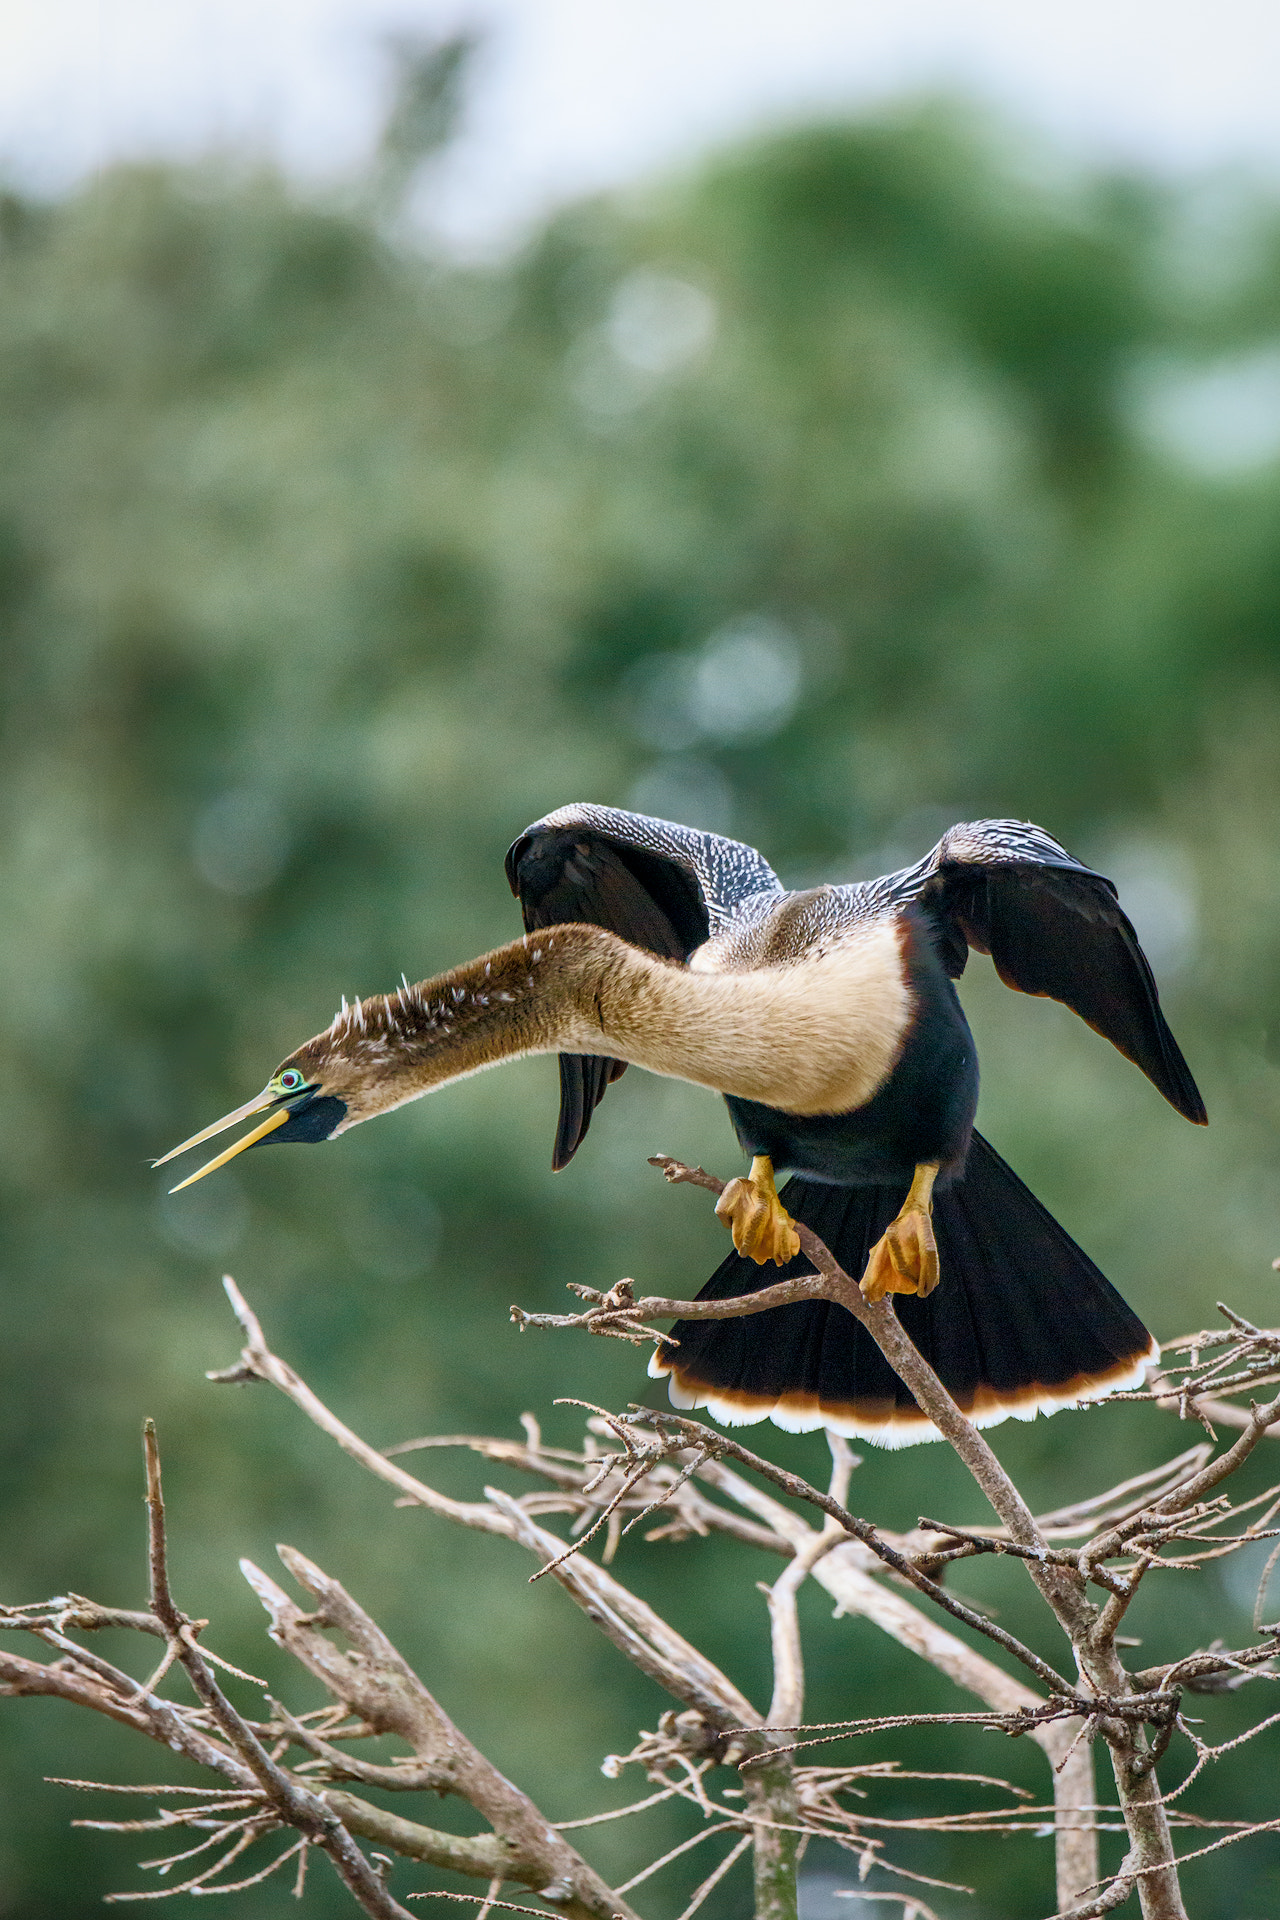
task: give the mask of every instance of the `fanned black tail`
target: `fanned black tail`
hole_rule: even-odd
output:
[[[1160,1349],[1114,1288],[985,1140],[974,1133],[964,1176],[935,1197],[933,1216],[942,1280],[928,1298],[894,1297],[902,1324],[960,1406],[979,1426],[1046,1413],[1138,1383]],[[655,1376],[669,1375],[671,1400],[680,1407],[704,1406],[723,1424],[748,1424],[767,1418],[792,1431],[826,1427],[893,1448],[939,1437],[860,1324],[838,1304],[807,1301],[728,1321],[679,1321],[649,1366]],[[821,1237],[848,1273],[860,1277],[872,1247],[900,1209],[906,1188],[833,1186],[797,1177],[780,1194],[789,1212]],[[802,1255],[782,1269],[758,1266],[734,1252],[697,1295],[699,1299],[727,1298],[760,1290],[785,1277],[813,1271]]]

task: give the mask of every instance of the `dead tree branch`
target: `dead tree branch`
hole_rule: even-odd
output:
[[[1155,1778],[1155,1763],[1169,1742],[1176,1712],[1161,1692],[1142,1699],[1121,1659],[1115,1634],[1138,1584],[1172,1538],[1186,1537],[1173,1523],[1206,1520],[1205,1496],[1237,1469],[1280,1415],[1280,1397],[1252,1409],[1242,1437],[1219,1459],[1209,1460],[1131,1518],[1109,1528],[1076,1553],[1052,1548],[984,1438],[965,1418],[900,1326],[889,1300],[870,1304],[811,1229],[797,1225],[801,1248],[815,1271],[738,1299],[692,1303],[657,1298],[637,1300],[630,1282],[597,1297],[585,1314],[533,1318],[513,1309],[518,1325],[574,1326],[635,1339],[657,1320],[686,1317],[733,1317],[804,1299],[823,1299],[843,1306],[862,1323],[924,1412],[953,1447],[1003,1524],[1003,1540],[990,1546],[1019,1556],[1068,1640],[1086,1687],[1078,1695],[1040,1658],[1009,1637],[1002,1642],[1058,1699],[1071,1698],[1106,1740],[1134,1855],[1131,1876],[1147,1920],[1184,1920],[1170,1826]],[[1280,1339],[1223,1309],[1238,1335],[1238,1352],[1200,1378],[1222,1390],[1273,1379],[1280,1352]],[[868,1526],[811,1491],[808,1496],[890,1565],[903,1558]],[[662,1155],[653,1161],[672,1184],[691,1183],[719,1195],[723,1182]],[[957,1608],[917,1565],[895,1567],[953,1614]],[[952,1543],[970,1553],[987,1545],[971,1531],[949,1530]],[[1103,1564],[1116,1553],[1137,1548],[1139,1553],[1120,1574]],[[1087,1597],[1091,1579],[1109,1591],[1102,1609]],[[965,1622],[996,1639],[992,1623]],[[661,1429],[672,1415],[642,1416]],[[1144,1721],[1156,1728],[1152,1745]]]
[[[629,1281],[605,1293],[579,1288],[589,1307],[578,1315],[513,1315],[523,1327],[573,1327],[647,1343],[657,1320],[754,1311],[804,1297],[836,1300],[859,1318],[968,1468],[997,1518],[984,1527],[923,1518],[907,1535],[878,1528],[848,1507],[852,1454],[837,1440],[825,1493],[700,1423],[666,1411],[590,1409],[581,1449],[547,1447],[529,1415],[524,1443],[474,1435],[431,1437],[380,1453],[344,1424],[270,1347],[234,1282],[225,1283],[246,1340],[238,1365],[211,1378],[272,1383],[398,1501],[522,1547],[607,1638],[675,1702],[631,1753],[605,1766],[642,1765],[656,1790],[631,1805],[564,1825],[590,1825],[683,1801],[698,1826],[612,1891],[557,1828],[467,1740],[371,1618],[337,1583],[292,1548],[279,1553],[311,1603],[307,1612],[262,1571],[242,1564],[269,1617],[271,1637],[326,1686],[333,1705],[301,1716],[268,1700],[265,1720],[245,1719],[213,1675],[219,1661],[172,1597],[155,1431],[146,1432],[151,1607],[144,1613],[107,1608],[75,1594],[0,1611],[0,1627],[28,1633],[55,1655],[48,1664],[0,1653],[0,1693],[56,1695],[129,1726],[212,1771],[221,1783],[141,1821],[87,1823],[130,1831],[195,1832],[195,1845],[148,1864],[189,1874],[173,1891],[196,1894],[249,1887],[296,1863],[299,1886],[312,1849],[326,1851],[364,1912],[405,1916],[356,1841],[482,1882],[481,1910],[536,1911],[499,1897],[509,1883],[574,1920],[635,1920],[624,1896],[704,1840],[722,1836],[717,1859],[681,1915],[690,1919],[748,1847],[753,1851],[757,1920],[795,1920],[796,1860],[810,1838],[822,1836],[884,1872],[933,1885],[884,1857],[885,1834],[917,1831],[1038,1832],[1053,1814],[1060,1920],[1110,1913],[1135,1891],[1149,1920],[1182,1916],[1172,1830],[1218,1824],[1231,1829],[1200,1854],[1275,1825],[1207,1821],[1167,1804],[1155,1779],[1158,1761],[1178,1735],[1190,1741],[1194,1761],[1171,1798],[1177,1801],[1216,1758],[1279,1721],[1276,1715],[1213,1747],[1180,1708],[1184,1691],[1224,1690],[1274,1675],[1280,1630],[1260,1625],[1255,1647],[1198,1649],[1138,1673],[1125,1670],[1117,1631],[1141,1582],[1276,1535],[1280,1485],[1235,1503],[1222,1487],[1280,1419],[1280,1398],[1251,1408],[1234,1444],[1217,1455],[1204,1441],[1156,1469],[1038,1518],[903,1333],[889,1302],[868,1305],[819,1240],[800,1231],[814,1273],[735,1302],[638,1299]],[[620,1540],[648,1522],[649,1540],[690,1541],[719,1531],[787,1561],[765,1592],[773,1654],[772,1700],[759,1711],[724,1672],[607,1567]],[[1053,1806],[1027,1807],[1021,1790],[981,1775],[921,1775],[1002,1788],[1010,1803],[967,1813],[879,1816],[861,1798],[872,1781],[907,1778],[889,1763],[835,1767],[798,1762],[802,1748],[895,1727],[969,1723],[1033,1738],[1054,1764]],[[811,1577],[848,1613],[867,1618],[982,1702],[979,1713],[902,1714],[804,1728],[805,1671],[796,1596]],[[1280,1375],[1280,1336],[1224,1309],[1228,1329],[1191,1337],[1148,1398],[1194,1417]],[[1078,1676],[1074,1680],[942,1585],[946,1564],[976,1554],[1000,1554],[1023,1565],[1062,1631]],[[452,1499],[398,1463],[404,1451],[459,1445],[536,1481],[522,1498],[488,1486],[481,1501]],[[440,1832],[362,1799],[356,1787],[457,1794],[490,1828],[470,1837]],[[141,1683],[73,1638],[105,1627],[126,1628],[164,1643],[160,1662]],[[1131,1842],[1124,1866],[1105,1882],[1097,1874],[1097,1826],[1119,1831]],[[1096,1806],[1090,1742],[1098,1736],[1110,1751],[1119,1805]],[[286,1843],[245,1879],[225,1877],[243,1853],[279,1833]],[[361,1759],[352,1744],[391,1735],[408,1749],[392,1761]],[[188,1675],[197,1704],[181,1707],[158,1692],[173,1667]],[[952,1630],[958,1624],[1022,1666],[1018,1679]],[[712,1176],[664,1160],[667,1178],[721,1191]],[[870,1897],[929,1911],[918,1896],[879,1890]],[[738,1767],[740,1788],[715,1790],[723,1765]],[[543,1524],[556,1512],[568,1516],[569,1538]],[[604,1566],[583,1549],[603,1538]]]
[[[451,1720],[382,1631],[338,1583],[292,1547],[279,1547],[281,1561],[315,1604],[304,1613],[281,1588],[247,1560],[241,1569],[269,1616],[271,1637],[311,1672],[372,1732],[396,1735],[410,1747],[417,1764],[417,1779],[466,1800],[493,1828],[486,1847],[475,1852],[476,1864],[463,1869],[540,1890],[553,1885],[564,1890],[557,1904],[563,1913],[600,1920],[629,1915],[630,1911],[528,1799],[488,1761]],[[340,1651],[326,1635],[337,1630],[348,1644]],[[329,1803],[350,1797],[326,1794]]]

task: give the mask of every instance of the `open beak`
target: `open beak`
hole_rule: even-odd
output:
[[[273,1108],[265,1120],[170,1191],[175,1193],[221,1167],[237,1155],[289,1120],[292,1109],[279,1101],[279,1095],[266,1091],[185,1141],[152,1164],[159,1166],[214,1137],[253,1115]]]
[[[240,1107],[199,1132],[151,1163],[155,1167],[160,1166],[214,1137],[253,1115],[277,1104],[278,1096],[269,1090],[265,1090]]]

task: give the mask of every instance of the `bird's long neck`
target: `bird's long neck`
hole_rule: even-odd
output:
[[[843,1112],[862,1104],[889,1077],[914,1012],[895,927],[881,922],[823,954],[780,966],[733,972],[697,971],[658,960],[599,928],[573,924],[547,929],[416,986],[356,1004],[309,1046],[339,1053],[376,1082],[379,1098],[352,1120],[401,1104],[449,1081],[526,1054],[566,1052],[603,1055],[798,1114]]]

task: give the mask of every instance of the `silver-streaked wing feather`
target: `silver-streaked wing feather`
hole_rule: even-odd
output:
[[[562,807],[526,829],[507,852],[507,877],[521,904],[526,930],[574,921],[600,926],[665,959],[684,960],[709,937],[725,932],[751,903],[783,895],[777,876],[755,849],[722,836],[614,808],[584,803]],[[625,1063],[600,1056],[560,1055],[561,1104],[552,1166],[564,1167],[584,1138],[593,1112],[609,1084],[625,1071]]]

